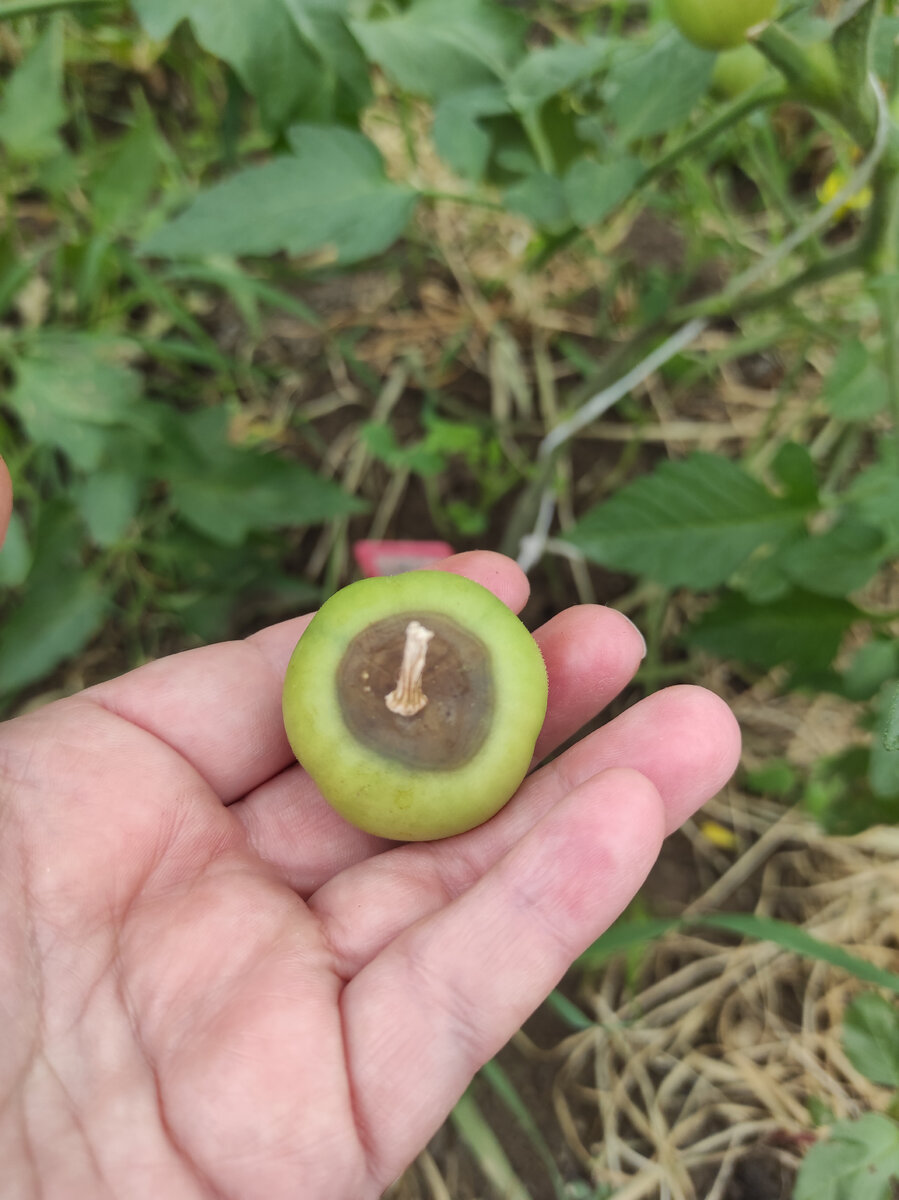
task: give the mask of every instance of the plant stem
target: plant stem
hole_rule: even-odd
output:
[[[712,120],[679,143],[645,170],[637,186],[642,186],[668,171],[682,159],[703,148],[720,134],[755,110],[776,104],[786,97],[786,90],[779,81],[775,83],[765,82],[724,108]]]
[[[470,206],[478,207],[493,211],[502,212],[507,211],[501,203],[482,196],[462,194],[437,190],[424,189],[419,192],[422,199],[433,202],[442,201],[447,201]]]
[[[550,175],[555,174],[556,166],[553,151],[543,128],[537,111],[533,110],[520,113],[521,123],[536,157],[541,170]]]

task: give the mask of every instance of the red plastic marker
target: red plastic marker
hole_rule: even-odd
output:
[[[448,543],[440,541],[398,540],[362,540],[354,543],[353,552],[358,566],[366,577],[387,576],[424,568],[448,557],[455,552]]]

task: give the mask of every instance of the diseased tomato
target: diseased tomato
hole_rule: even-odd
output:
[[[668,0],[668,8],[672,21],[688,39],[698,46],[711,50],[725,50],[735,48],[743,43],[747,30],[771,17],[775,11],[777,0]]]

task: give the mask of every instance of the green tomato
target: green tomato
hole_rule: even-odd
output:
[[[375,835],[416,842],[455,835],[488,820],[509,800],[526,774],[546,711],[547,677],[539,647],[519,619],[487,589],[465,578],[440,571],[422,571],[359,581],[339,591],[323,605],[303,634],[288,665],[283,694],[284,727],[293,750],[332,807],[354,825]]]
[[[718,55],[713,71],[711,82],[711,90],[717,95],[727,99],[735,99],[755,86],[771,72],[768,62],[762,54],[750,44],[746,43],[734,49],[722,52]]]
[[[667,0],[669,13],[673,22],[690,41],[705,49],[718,51],[735,48],[744,42],[746,33],[752,27],[771,18],[775,10],[777,0]]]

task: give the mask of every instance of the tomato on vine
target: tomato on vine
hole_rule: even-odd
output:
[[[778,0],[668,0],[668,8],[671,19],[681,32],[693,43],[705,49],[720,51],[734,48],[742,44],[748,29],[772,17]]]

